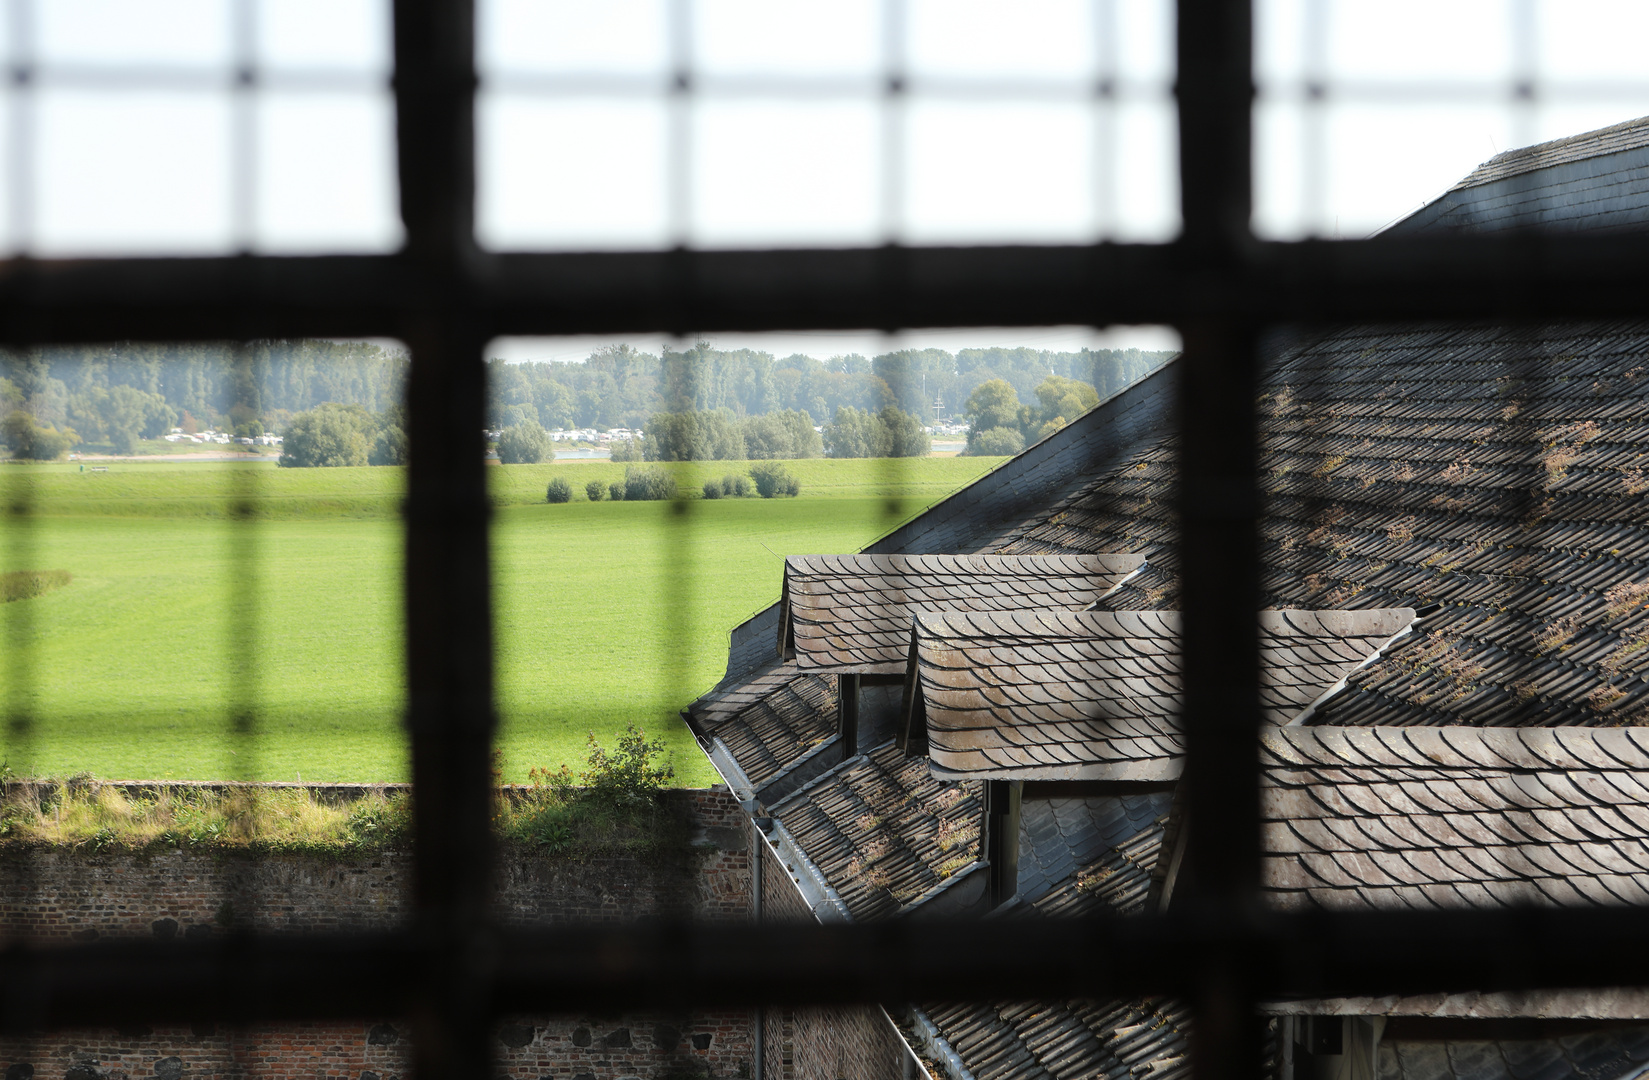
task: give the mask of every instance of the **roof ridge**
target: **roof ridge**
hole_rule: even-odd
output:
[[[1483,163],[1448,190],[1457,191],[1490,183],[1564,163],[1628,151],[1649,145],[1649,117],[1640,117],[1595,130],[1501,152]]]

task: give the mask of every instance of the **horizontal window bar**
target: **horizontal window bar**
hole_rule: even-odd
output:
[[[425,277],[403,256],[126,259],[0,263],[0,341],[27,343],[400,334],[404,323],[439,309],[463,313],[481,336],[971,326],[1168,324],[1213,317],[1269,322],[1311,322],[1636,316],[1649,292],[1649,251],[1638,237],[1514,236],[1252,244],[1233,265],[1205,261],[1181,245],[930,248],[474,256],[462,278]]]
[[[1073,921],[901,922],[813,926],[683,925],[583,926],[493,938],[479,932],[464,947],[469,975],[493,1012],[670,1009],[770,1004],[1045,999],[1190,993],[1213,956],[1242,965],[1259,993],[1275,998],[1628,986],[1643,982],[1641,957],[1649,946],[1649,909],[1629,909],[1265,914],[1249,920],[1212,908],[1160,916]],[[0,1020],[7,1031],[128,1022],[361,1017],[405,1013],[431,980],[447,977],[424,938],[405,934],[338,938],[242,937],[211,943],[130,942],[44,949],[12,948],[0,954],[0,984],[28,989],[9,996]],[[133,985],[165,985],[167,994],[132,994]]]

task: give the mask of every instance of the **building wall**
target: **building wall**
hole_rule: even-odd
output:
[[[901,1037],[879,1007],[783,1007],[765,1009],[763,1027],[764,1080],[900,1080],[908,1076],[921,1076],[923,1071],[907,1072],[914,1064]],[[762,917],[764,921],[814,921],[814,916],[772,849],[758,839],[762,868]]]
[[[0,854],[0,939],[46,943],[154,936],[170,939],[210,936],[231,927],[300,932],[379,930],[404,926],[411,916],[412,858],[401,851],[343,858],[174,851],[142,854],[46,850]],[[7,1080],[232,1080],[250,1076],[295,1080],[402,1080],[410,1070],[410,1032],[403,1020],[369,1017],[356,1023],[285,1023],[236,1029],[183,1025],[121,1030],[77,1030],[0,1038],[0,1067]],[[694,827],[692,855],[655,862],[620,857],[572,863],[513,848],[501,853],[496,910],[500,922],[519,927],[581,921],[618,922],[670,914],[725,921],[752,918],[755,897],[748,821],[726,791],[681,792]],[[647,1014],[512,1017],[498,1026],[496,1046],[498,1080],[604,1080],[622,1077],[748,1077],[753,1073],[754,1015],[751,1010],[721,1010],[670,1016]],[[164,993],[164,987],[132,986],[131,994]]]

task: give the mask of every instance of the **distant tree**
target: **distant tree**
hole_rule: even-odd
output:
[[[646,460],[643,435],[627,440],[614,440],[611,444],[611,461],[616,462],[637,462]]]
[[[1001,379],[993,379],[982,383],[971,393],[963,410],[970,426],[968,453],[980,453],[974,446],[974,434],[998,428],[1020,431],[1020,402],[1012,385]]]
[[[967,454],[981,456],[1009,456],[1020,453],[1025,448],[1025,439],[1021,432],[1014,428],[996,427],[978,433],[970,432]]]
[[[753,490],[750,478],[743,474],[728,474],[721,480],[721,490],[726,497],[745,498],[752,496]]]
[[[277,463],[283,467],[338,467],[367,465],[377,425],[374,416],[360,405],[345,405],[327,402],[294,417],[283,434],[283,452]]]
[[[825,429],[824,440],[829,456],[837,458],[894,457],[923,456],[931,451],[931,439],[916,416],[892,406],[885,406],[877,414],[846,406],[838,410],[834,422]]]
[[[1037,430],[1034,441],[1040,441],[1068,426],[1062,415],[1042,424]]]
[[[606,496],[607,492],[606,484],[599,480],[591,480],[586,485],[586,494],[589,501],[595,502],[600,501]]]
[[[398,424],[391,424],[378,431],[369,455],[369,464],[378,466],[391,465],[406,465],[409,460],[409,442],[405,431]]]
[[[827,456],[834,458],[866,458],[876,456],[877,436],[875,417],[866,411],[850,406],[844,406],[837,409],[832,423],[826,426],[823,435]]]
[[[1051,375],[1038,385],[1035,391],[1041,407],[1041,421],[1045,422],[1060,418],[1069,423],[1098,405],[1099,397],[1094,387],[1085,383],[1055,375]]]
[[[546,501],[553,504],[570,502],[572,498],[572,487],[566,479],[558,476],[552,479],[547,486]]]
[[[751,467],[750,474],[759,495],[763,498],[786,497],[799,495],[799,483],[784,465],[775,461],[762,461]]]
[[[797,410],[782,410],[745,418],[741,424],[746,455],[750,460],[811,458],[822,456],[823,446],[820,434],[814,428],[811,416],[805,412]]]
[[[654,466],[628,466],[625,471],[624,496],[625,500],[668,500],[676,498],[678,493],[676,478],[661,468]]]
[[[81,440],[74,431],[39,424],[33,415],[25,409],[14,409],[0,421],[0,433],[14,458],[30,460],[55,460]]]
[[[724,492],[722,482],[715,479],[711,479],[704,482],[702,486],[702,494],[705,499],[719,499],[723,497]]]
[[[522,421],[508,427],[501,432],[497,446],[498,459],[505,464],[534,464],[553,458],[552,444],[548,435],[536,419]]]
[[[916,416],[889,405],[878,414],[877,420],[882,432],[878,447],[886,457],[915,457],[928,455],[932,448],[932,440]]]

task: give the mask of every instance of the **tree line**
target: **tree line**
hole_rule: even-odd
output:
[[[725,410],[737,418],[781,412],[806,412],[814,426],[832,423],[842,407],[877,414],[891,406],[931,424],[937,403],[947,419],[960,416],[971,393],[984,383],[999,379],[1028,401],[1049,375],[1088,383],[1103,400],[1165,363],[1172,353],[1131,350],[1050,351],[1023,348],[897,350],[870,358],[853,354],[821,360],[800,353],[781,358],[756,350],[719,350],[701,342],[687,350],[664,349],[659,356],[624,345],[604,346],[580,362],[489,362],[489,425],[499,430],[532,420],[547,429],[642,427],[657,413],[706,413]]]
[[[1155,369],[1172,354],[1134,350],[1061,352],[1027,349],[904,350],[875,356],[784,357],[752,350],[720,350],[703,343],[650,355],[625,344],[599,348],[584,363],[489,363],[488,421],[496,430],[517,429],[516,442],[499,450],[518,460],[545,460],[551,452],[542,428],[626,426],[644,432],[630,452],[652,460],[905,456],[928,452],[923,424],[933,419],[935,399],[948,418],[975,418],[969,452],[993,453],[1037,439],[1046,425],[1075,418],[1063,401],[1073,383],[1087,386],[1085,401],[1102,399]],[[126,344],[47,348],[0,356],[0,438],[16,457],[53,457],[78,446],[131,453],[139,439],[156,437],[177,426],[188,432],[210,428],[242,436],[271,431],[288,436],[284,464],[399,463],[406,459],[406,428],[400,404],[409,361],[403,351],[371,343],[306,340],[255,342],[235,349],[218,344]],[[1061,380],[1060,402],[1044,400],[1049,379]]]
[[[139,438],[155,438],[175,427],[191,432],[212,429],[243,437],[284,430],[302,413],[327,403],[352,406],[378,416],[399,408],[408,362],[404,352],[370,343],[304,340],[253,342],[236,349],[213,343],[125,344],[46,348],[0,355],[0,436],[16,457],[52,457],[74,447],[103,447],[118,453],[132,453]]]

